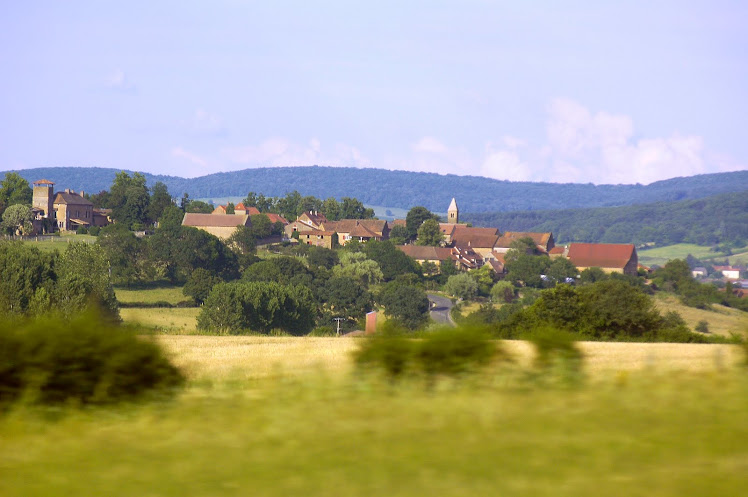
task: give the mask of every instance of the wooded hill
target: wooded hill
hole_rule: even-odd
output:
[[[675,202],[663,202],[619,207],[488,213],[461,214],[461,220],[480,226],[498,227],[502,231],[517,231],[552,232],[557,242],[641,243],[654,242],[661,246],[685,242],[703,245],[722,243],[733,243],[742,247],[748,239],[748,190],[736,193],[719,194],[700,199]]]
[[[532,210],[613,206],[694,199],[716,194],[748,190],[748,171],[711,174],[665,180],[646,185],[609,185],[514,182],[471,176],[445,175],[376,169],[339,168],[312,166],[247,169],[234,172],[218,173],[190,179],[144,173],[150,186],[159,181],[165,183],[173,196],[180,197],[186,192],[193,198],[243,197],[251,191],[270,196],[282,196],[295,189],[302,194],[325,198],[355,197],[368,205],[403,208],[421,205],[433,211],[444,212],[452,196],[456,198],[462,212],[503,212]],[[69,188],[94,193],[110,188],[117,170],[105,168],[51,167],[16,171],[30,182],[44,178],[55,182],[58,188]]]

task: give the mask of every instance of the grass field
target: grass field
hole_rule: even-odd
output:
[[[655,296],[658,309],[663,313],[670,311],[674,311],[681,315],[691,329],[694,329],[699,321],[707,321],[710,332],[722,336],[729,336],[733,334],[748,336],[748,313],[738,310],[715,304],[712,305],[712,310],[704,310],[686,306],[681,303],[677,297],[671,294],[665,294],[659,291]]]
[[[741,357],[735,345],[616,344],[584,343],[589,381],[576,388],[543,387],[530,383],[510,383],[497,371],[465,383],[443,382],[428,390],[418,381],[394,386],[355,374],[348,355],[361,339],[341,338],[189,337],[158,337],[189,376],[189,386],[174,400],[114,408],[48,410],[23,406],[0,417],[0,495],[5,497],[62,495],[245,496],[305,495],[470,496],[521,495],[544,496],[742,496],[748,482],[748,372],[732,364]],[[527,368],[532,352],[523,341],[505,344],[518,361],[517,369]]]
[[[61,252],[64,251],[68,243],[75,242],[84,242],[91,243],[95,242],[96,237],[89,235],[82,235],[73,234],[69,235],[64,235],[46,238],[42,241],[34,241],[30,240],[23,242],[36,247],[40,250],[50,252],[56,249]]]
[[[186,308],[120,308],[120,315],[124,322],[128,324],[141,325],[147,328],[166,333],[193,334],[196,333],[197,323],[197,317],[201,309],[196,307]]]
[[[685,259],[689,253],[695,257],[702,260],[707,260],[714,259],[723,260],[727,257],[724,253],[711,251],[711,247],[701,246],[693,244],[677,244],[674,245],[649,249],[645,249],[637,250],[638,258],[640,263],[648,266],[655,265],[663,265],[673,259]],[[733,259],[738,260],[747,254],[732,256],[730,262],[734,263]],[[745,248],[733,251],[736,255],[745,252]]]
[[[130,289],[123,287],[115,287],[115,293],[116,297],[119,302],[128,303],[147,303],[166,302],[173,305],[190,299],[182,293],[182,286],[164,286],[160,287],[137,289]]]

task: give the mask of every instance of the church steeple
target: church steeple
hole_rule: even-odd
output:
[[[448,209],[448,224],[457,224],[459,221],[459,210],[455,198],[452,198],[451,202]]]

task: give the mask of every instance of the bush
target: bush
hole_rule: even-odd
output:
[[[397,330],[384,328],[386,329],[370,338],[364,339],[360,347],[354,354],[354,360],[359,367],[381,369],[391,381],[397,380],[412,368],[412,361],[415,351],[415,342],[407,339]]]
[[[524,337],[531,342],[535,348],[536,354],[534,363],[537,369],[544,374],[556,373],[562,381],[569,383],[577,382],[581,379],[583,354],[576,344],[576,338],[572,333],[547,325],[542,325],[535,328]]]
[[[109,324],[92,310],[71,321],[65,322],[49,319],[22,322],[17,326],[4,325],[0,327],[0,404],[6,405],[23,397],[28,401],[46,404],[61,404],[71,402],[82,404],[103,404],[134,399],[150,391],[169,391],[183,383],[184,378],[178,369],[171,364],[155,342],[139,338],[129,330]]]
[[[359,366],[382,370],[391,381],[399,379],[408,373],[423,373],[431,380],[437,375],[459,376],[477,371],[486,365],[496,356],[499,349],[479,328],[469,328],[457,329],[447,328],[423,334],[423,340],[406,339],[406,330],[386,327],[383,332],[362,341],[361,347],[355,352],[355,361]]]
[[[97,226],[93,226],[88,229],[88,233],[93,236],[98,236],[100,233],[101,228]]]
[[[456,376],[477,370],[489,363],[497,352],[496,345],[489,340],[482,332],[475,328],[456,329],[452,328],[445,328],[428,334],[419,345],[416,356],[422,370],[429,376],[441,374],[452,376]]]

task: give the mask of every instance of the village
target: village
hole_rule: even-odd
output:
[[[553,233],[502,231],[492,227],[476,227],[460,222],[460,211],[456,199],[452,198],[447,209],[447,222],[439,222],[440,239],[437,243],[426,245],[412,243],[396,245],[398,249],[421,264],[432,264],[438,268],[446,262],[452,264],[460,271],[471,271],[487,265],[499,278],[506,273],[505,255],[519,239],[531,239],[535,247],[535,253],[552,259],[565,258],[580,271],[590,268],[599,268],[608,273],[617,273],[635,276],[640,272],[645,274],[651,269],[638,263],[636,246],[632,244],[586,243],[574,242],[556,247]],[[350,219],[328,220],[322,211],[306,211],[291,222],[277,213],[261,212],[257,207],[238,204],[217,205],[211,213],[185,213],[181,225],[202,229],[226,242],[241,226],[250,227],[252,216],[265,214],[270,222],[282,226],[282,234],[260,241],[265,244],[287,242],[332,249],[343,247],[352,241],[363,243],[373,240],[389,240],[391,230],[406,226],[406,220]],[[54,192],[54,182],[43,179],[33,182],[32,223],[30,235],[52,232],[85,232],[92,227],[99,228],[112,223],[112,209],[95,208],[84,192],[67,189]],[[748,288],[748,281],[741,280],[741,273],[745,268],[728,266],[714,266],[724,280],[736,283],[738,293],[742,296],[741,288]],[[692,273],[693,278],[705,278],[706,270],[702,267],[694,267]]]

